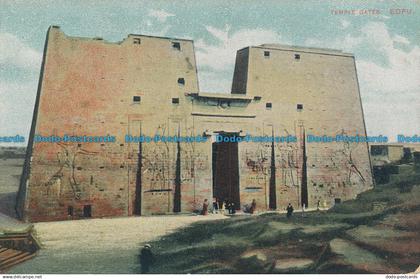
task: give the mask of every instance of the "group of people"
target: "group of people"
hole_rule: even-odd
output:
[[[227,209],[227,214],[235,214],[236,212],[236,204],[232,201],[226,200],[221,202],[216,199],[218,198],[214,198],[213,200],[212,207],[212,211],[210,211],[214,214],[225,214]],[[256,211],[257,206],[256,201],[257,200],[253,199],[252,203],[244,208],[244,212],[254,214]],[[209,211],[209,204],[208,199],[205,199],[202,206],[201,215],[208,215]]]
[[[226,200],[223,202],[218,201],[215,197],[213,200],[212,207],[212,211],[210,211],[214,214],[219,214],[217,213],[225,214],[227,209],[228,214],[235,214],[236,212],[236,206],[234,202],[232,201]],[[208,199],[205,199],[202,206],[201,215],[208,215],[209,211],[209,204]]]
[[[234,202],[227,200],[223,202],[219,202],[215,197],[212,204],[212,214],[225,214],[227,209],[228,214],[236,214],[236,206]],[[246,213],[254,214],[257,208],[257,204],[255,199],[253,199],[251,204],[245,206],[243,211]],[[202,206],[201,215],[208,215],[209,211],[209,204],[208,199],[205,199]],[[287,213],[286,215],[289,220],[295,210],[290,202],[286,208]],[[302,203],[302,217],[306,216],[305,215],[306,205]],[[319,200],[316,208],[319,210]]]

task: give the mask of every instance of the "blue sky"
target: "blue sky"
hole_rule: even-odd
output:
[[[276,43],[341,49],[355,54],[368,133],[372,135],[388,135],[392,139],[399,133],[409,135],[420,134],[420,0],[404,1],[268,1],[230,0],[194,1],[109,1],[18,1],[0,0],[0,136],[17,134],[28,136],[37,86],[44,42],[47,29],[50,25],[59,25],[67,35],[89,37],[101,37],[110,41],[120,41],[130,33],[187,38],[195,41],[201,91],[230,92],[236,50],[246,46],[267,43]],[[381,14],[333,15],[332,10],[357,10],[358,14],[362,9],[377,9]],[[391,14],[391,9],[410,9],[410,14]]]

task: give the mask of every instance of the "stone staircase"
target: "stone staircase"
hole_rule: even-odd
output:
[[[30,233],[26,232],[25,233],[5,234],[0,235],[0,273],[5,273],[14,266],[32,258],[36,256],[36,252],[39,248],[39,246]]]

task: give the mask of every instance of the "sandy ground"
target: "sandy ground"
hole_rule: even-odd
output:
[[[144,243],[155,240],[180,228],[199,221],[227,218],[221,215],[195,216],[167,216],[135,217],[100,219],[91,219],[70,221],[34,223],[36,235],[42,246],[35,258],[13,268],[10,273],[136,273],[139,269],[138,253]],[[0,161],[0,232],[24,230],[29,226],[15,219],[14,205],[24,159],[9,159]]]
[[[36,236],[43,247],[35,258],[13,268],[9,273],[137,273],[139,269],[138,253],[144,243],[163,237],[179,228],[187,226],[195,222],[227,218],[221,215],[209,215],[207,216],[168,216],[134,217],[102,219],[94,219],[70,221],[35,223]]]
[[[24,232],[30,229],[31,225],[30,223],[24,223],[19,221],[4,214],[0,213],[0,235],[11,232]]]

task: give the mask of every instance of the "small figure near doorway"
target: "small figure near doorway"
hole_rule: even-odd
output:
[[[256,205],[257,207],[256,201],[257,200],[253,199],[251,205],[250,210],[249,208],[249,213],[251,214],[255,214],[254,213],[256,210]]]
[[[231,212],[230,207],[230,202],[226,199],[224,203],[224,207],[226,211],[227,209],[228,214],[230,214],[230,210]]]
[[[140,254],[141,272],[143,274],[148,273],[150,269],[150,266],[154,263],[155,259],[153,254],[151,250],[151,245],[149,244],[145,244],[143,248],[141,250]]]
[[[232,202],[230,204],[230,214],[236,214],[236,211],[235,204],[236,203]]]
[[[293,205],[292,207],[291,203],[289,203],[286,209],[287,211],[287,217],[289,220],[292,216],[292,214],[294,210]]]
[[[304,202],[302,205],[302,217],[306,216],[305,215],[306,205]]]
[[[213,198],[213,201],[212,206],[213,204],[212,212],[213,214],[217,214],[219,210],[219,204],[217,200],[217,198]]]
[[[224,215],[225,214],[225,210],[226,206],[225,208],[225,202],[221,201],[219,204],[219,208],[220,208],[219,212]]]
[[[208,208],[209,204],[207,199],[205,199],[203,203],[202,212],[201,210],[201,215],[208,215]]]
[[[318,200],[317,203],[317,211],[321,210],[320,209],[320,200]]]
[[[228,209],[228,213],[230,214],[234,214],[236,213],[235,204],[235,203],[228,200],[226,202],[226,208]]]

